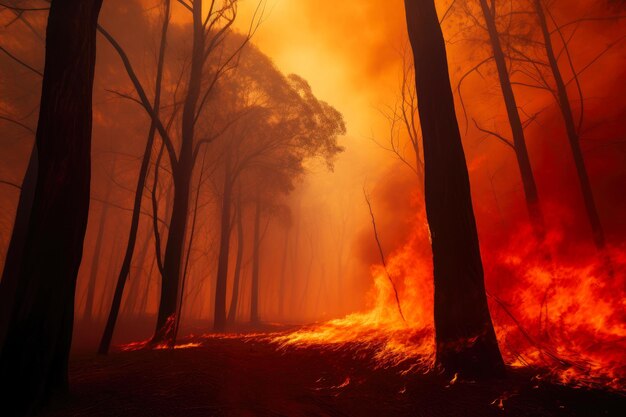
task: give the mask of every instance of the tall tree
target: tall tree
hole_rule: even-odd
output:
[[[605,233],[598,212],[580,144],[579,131],[580,126],[577,127],[575,122],[571,104],[566,85],[563,78],[554,49],[552,40],[546,17],[542,0],[532,0],[545,45],[545,51],[548,61],[556,86],[556,92],[555,96],[562,116],[576,169],[588,219],[591,226],[594,242],[597,248],[602,249],[605,247]],[[568,47],[567,42],[564,42],[564,48]],[[561,28],[556,28],[559,33]]]
[[[182,103],[182,112],[177,123],[173,123],[178,114],[178,100],[174,92],[170,121],[164,122],[148,99],[127,55],[119,43],[102,28],[98,28],[119,54],[139,98],[139,102],[151,119],[164,144],[170,167],[174,194],[163,258],[163,266],[160,270],[162,281],[155,333],[152,341],[155,345],[164,342],[168,344],[173,343],[182,267],[182,263],[188,225],[189,206],[191,182],[198,156],[203,145],[210,143],[222,134],[223,130],[202,132],[200,120],[206,122],[206,110],[214,95],[214,88],[221,77],[226,73],[237,67],[237,58],[258,28],[263,11],[263,0],[259,1],[247,33],[240,44],[233,49],[227,50],[223,41],[232,33],[231,28],[237,16],[238,0],[211,1],[205,14],[202,1],[190,3],[178,2],[191,16],[191,47],[190,66],[184,66],[180,76],[186,75]],[[169,133],[172,125],[179,127],[178,144],[173,140],[177,137]],[[200,138],[201,133],[207,134]]]
[[[232,225],[231,219],[232,197],[235,177],[234,179],[232,168],[232,149],[228,146],[226,152],[225,159],[224,180],[222,202],[220,241],[217,276],[214,316],[214,330],[221,331],[225,330],[226,320],[226,288],[227,282],[230,247],[230,241]],[[241,249],[242,245],[240,241],[238,244]]]
[[[474,377],[503,375],[504,366],[489,313],[485,289],[482,263],[472,203],[468,173],[450,85],[445,43],[435,8],[434,0],[405,0],[407,25],[414,56],[416,89],[418,98],[418,110],[422,128],[425,166],[425,201],[432,242],[435,293],[434,314],[436,341],[436,360],[446,373],[456,373]]]
[[[53,0],[50,7],[46,36],[45,67],[36,140],[39,161],[36,186],[18,273],[18,280],[0,356],[0,380],[7,382],[3,384],[3,410],[12,415],[23,415],[31,413],[53,396],[68,391],[68,360],[72,334],[76,277],[81,260],[88,215],[90,190],[90,162],[92,115],[92,94],[96,49],[96,27],[102,0]]]
[[[239,62],[238,71],[231,77],[224,77],[220,85],[220,110],[227,113],[222,119],[235,118],[232,127],[222,141],[216,141],[215,146],[222,145],[223,175],[221,225],[214,313],[214,329],[221,332],[227,323],[226,310],[226,292],[230,255],[230,236],[232,227],[231,210],[233,189],[238,182],[250,185],[263,192],[290,192],[294,183],[304,171],[304,160],[321,157],[332,167],[331,159],[342,149],[337,145],[337,137],[346,130],[340,113],[331,106],[315,97],[306,81],[294,75],[285,76],[277,70],[269,58],[252,45],[248,45]]]
[[[203,21],[202,2],[198,1],[192,4],[192,20],[193,32],[191,64],[186,94],[183,107],[181,134],[181,141],[177,160],[173,168],[174,196],[172,214],[170,220],[168,237],[165,249],[163,268],[163,276],[154,342],[168,341],[173,343],[173,336],[174,326],[169,325],[174,323],[178,300],[178,295],[183,253],[186,235],[191,182],[195,160],[194,149],[194,141],[197,117],[196,115],[201,93],[203,69],[206,61],[205,55],[206,27]]]
[[[144,189],[146,182],[156,134],[156,117],[159,113],[161,97],[162,82],[167,41],[167,35],[169,27],[171,0],[163,0],[163,20],[162,24],[155,82],[155,93],[152,107],[155,116],[151,121],[147,140],[137,180],[131,223],[126,249],[118,277],[110,310],[98,350],[98,354],[107,354],[109,349],[120,308],[126,282],[130,272],[138,231]]]
[[[545,226],[536,183],[530,162],[523,125],[519,113],[509,74],[508,68],[498,31],[496,17],[496,2],[492,0],[490,7],[487,0],[479,0],[490,41],[502,93],[513,138],[512,144],[506,140],[512,147],[515,153],[522,180],[527,208],[533,228],[537,237],[542,240],[545,234]]]

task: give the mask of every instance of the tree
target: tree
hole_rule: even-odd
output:
[[[524,131],[524,127],[521,120],[510,78],[509,72],[496,21],[496,1],[491,1],[491,8],[486,0],[479,0],[490,41],[502,93],[506,108],[513,139],[512,143],[500,135],[497,135],[514,150],[517,160],[522,180],[528,212],[535,234],[542,241],[545,234],[545,225],[536,184],[528,153]]]
[[[174,193],[163,259],[163,266],[160,270],[162,281],[155,333],[152,340],[153,344],[172,344],[175,332],[176,315],[178,310],[179,291],[188,222],[191,182],[199,153],[202,147],[218,138],[228,126],[221,130],[212,130],[206,127],[206,115],[207,103],[213,98],[216,84],[223,75],[237,67],[237,57],[258,28],[263,11],[263,1],[259,2],[248,31],[242,43],[233,50],[225,50],[224,42],[232,33],[231,28],[237,17],[237,0],[223,0],[210,3],[208,11],[204,12],[203,2],[178,2],[191,16],[191,38],[190,65],[182,67],[181,78],[187,74],[183,90],[182,111],[179,116],[179,101],[176,97],[176,87],[170,113],[170,120],[166,122],[147,97],[145,90],[124,50],[111,34],[100,27],[100,31],[118,53],[139,98],[130,97],[125,94],[119,94],[139,103],[151,119],[162,141],[170,167]],[[180,128],[177,136],[170,130],[173,124]]]
[[[388,145],[378,144],[384,149],[392,153],[416,175],[418,184],[422,193],[424,184],[424,165],[421,147],[421,139],[419,123],[416,119],[417,111],[417,98],[414,84],[412,80],[414,79],[414,67],[408,54],[407,48],[403,48],[401,53],[402,59],[402,64],[401,79],[399,87],[399,94],[395,104],[380,112],[386,118],[389,124],[389,130]],[[405,135],[408,139],[413,154],[413,158],[406,158],[404,149],[405,147],[404,139]]]
[[[543,5],[541,0],[532,0],[542,34],[549,65],[556,87],[556,92],[555,96],[561,113],[567,134],[568,140],[574,161],[588,219],[592,229],[594,243],[598,249],[603,249],[605,245],[605,234],[598,212],[580,144],[579,131],[582,120],[582,109],[579,127],[575,124],[573,112],[566,85],[561,72],[555,52]],[[561,28],[557,27],[557,32],[562,36]],[[574,76],[578,86],[578,76],[575,72]],[[569,47],[564,39],[564,49]]]
[[[214,330],[223,331],[226,324],[226,292],[230,252],[230,238],[232,226],[231,209],[234,186],[238,183],[253,187],[264,194],[291,191],[294,183],[303,173],[305,159],[322,158],[331,166],[333,156],[341,150],[336,141],[338,135],[346,132],[341,114],[331,106],[317,99],[313,94],[309,85],[301,78],[294,75],[286,77],[276,69],[270,59],[252,45],[248,45],[240,60],[237,72],[223,80],[219,85],[221,109],[227,114],[221,118],[228,119],[228,114],[234,115],[235,121],[220,143],[223,169],[222,206],[214,317]],[[254,259],[258,259],[259,236],[255,233],[253,252]],[[253,283],[258,281],[258,262],[253,262]],[[259,220],[262,202],[255,200]],[[258,295],[253,289],[253,298]]]
[[[92,90],[94,74],[96,45],[96,26],[102,0],[62,1],[52,0],[46,33],[45,67],[38,124],[36,136],[38,159],[37,181],[18,273],[18,278],[0,356],[0,379],[7,381],[2,392],[4,409],[12,415],[22,415],[31,413],[56,394],[63,394],[68,388],[67,366],[72,335],[75,283],[82,256],[82,248],[87,223],[90,189],[90,158],[92,115]]]
[[[425,201],[432,242],[435,295],[434,316],[436,340],[436,362],[448,375],[457,372],[464,376],[478,377],[503,375],[504,367],[489,312],[484,284],[483,270],[473,209],[467,168],[450,85],[445,44],[433,0],[405,0],[407,25],[414,56],[416,89],[418,98],[418,108],[423,137],[425,172]]]
[[[131,223],[126,249],[118,277],[110,310],[98,350],[98,354],[107,354],[109,349],[121,304],[126,281],[129,275],[138,232],[143,194],[148,173],[156,132],[156,120],[152,119],[150,125],[148,136],[137,180]],[[164,8],[155,84],[155,95],[152,107],[156,117],[159,112],[160,106],[162,82],[170,16],[170,0],[164,0]]]

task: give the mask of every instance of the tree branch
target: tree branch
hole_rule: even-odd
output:
[[[407,323],[402,310],[397,289],[388,271],[384,254],[378,235],[375,219],[373,211],[367,192],[363,188],[364,197],[369,209],[373,227],[374,235],[376,241],[383,266],[387,275],[389,281],[393,289],[399,314],[404,322]]]
[[[495,132],[480,127],[475,119],[471,119],[473,120],[475,125],[478,130],[484,133],[494,136],[506,145],[515,150],[515,148],[514,144],[507,139],[501,135]]]

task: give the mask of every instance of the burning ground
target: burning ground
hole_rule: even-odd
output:
[[[407,372],[407,362],[380,366],[378,353],[373,345],[354,342],[333,346],[305,346],[298,349],[279,346],[280,335],[270,334],[214,336],[194,339],[200,346],[171,350],[141,350],[117,353],[95,359],[91,356],[78,355],[73,358],[70,368],[72,387],[69,403],[50,412],[45,416],[291,416],[497,416],[617,416],[626,406],[626,398],[617,393],[585,388],[572,388],[550,382],[536,369],[510,369],[507,380],[485,383],[456,379],[446,380],[435,372],[426,373],[415,367]],[[191,342],[181,341],[182,346]]]

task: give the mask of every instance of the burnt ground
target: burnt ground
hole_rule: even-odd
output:
[[[458,382],[453,384],[437,374],[419,374],[401,375],[399,369],[374,369],[367,354],[356,355],[349,348],[333,351],[310,348],[295,350],[278,350],[271,343],[256,339],[230,338],[207,339],[202,347],[173,350],[149,350],[113,353],[106,357],[90,355],[73,355],[70,366],[71,392],[67,402],[44,414],[48,417],[57,416],[127,416],[140,417],[179,416],[184,417],[207,416],[386,416],[412,416],[416,417],[449,416],[457,417],[468,416],[626,416],[626,395],[598,390],[577,389],[553,384],[534,378],[531,370],[509,370],[508,379],[486,383]]]

